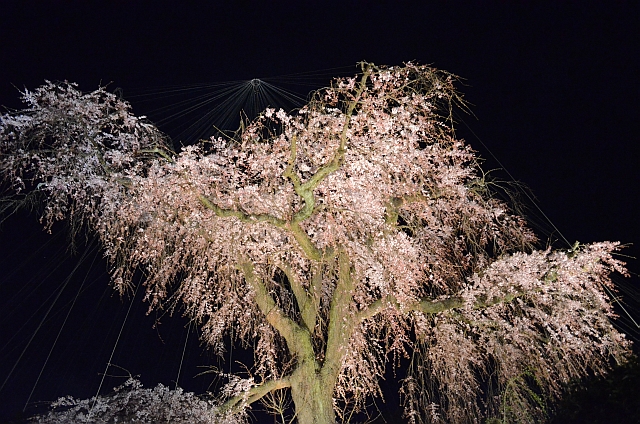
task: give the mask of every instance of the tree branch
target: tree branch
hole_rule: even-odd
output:
[[[373,64],[368,64],[361,79],[359,87],[354,96],[354,99],[349,104],[345,113],[345,122],[340,137],[340,143],[339,147],[331,161],[319,168],[313,176],[306,182],[302,184],[300,179],[294,171],[294,167],[297,154],[297,142],[294,136],[291,141],[291,152],[288,165],[283,175],[289,178],[294,186],[294,191],[304,200],[304,207],[294,214],[293,218],[290,224],[290,228],[296,239],[309,258],[317,261],[321,260],[323,256],[323,252],[315,246],[299,224],[303,221],[307,219],[313,214],[315,206],[315,197],[313,192],[323,179],[339,168],[344,160],[344,155],[346,150],[347,136],[347,131],[354,111],[359,99],[366,87],[366,82],[373,68]]]
[[[452,296],[447,298],[436,300],[425,298],[408,306],[406,310],[421,312],[426,315],[435,314],[452,309],[462,308],[466,305],[464,299],[460,296]],[[389,307],[399,310],[401,307],[395,296],[389,295],[384,298],[376,300],[357,314],[357,323],[372,317]],[[484,299],[476,298],[473,304],[473,309],[485,309],[501,303],[508,303],[516,298],[541,291],[542,289],[528,291],[518,291],[500,296],[495,296],[490,299]]]
[[[414,303],[407,308],[409,310],[418,311],[427,314],[434,314],[451,309],[464,307],[464,302],[462,297],[453,296],[449,298],[438,300],[434,300],[426,298]],[[384,298],[376,300],[366,308],[360,311],[357,315],[357,322],[361,322],[378,314],[388,307],[392,307],[399,310],[401,306],[394,295],[389,295]]]
[[[315,327],[316,313],[315,302],[313,297],[313,293],[308,292],[303,286],[300,281],[296,278],[289,265],[285,263],[278,266],[286,275],[291,287],[302,317],[302,322],[311,333]]]
[[[316,172],[306,183],[302,184],[301,189],[305,191],[313,191],[321,181],[341,166],[343,162],[346,149],[348,128],[357,104],[366,87],[366,82],[373,68],[373,64],[368,64],[361,78],[358,89],[354,95],[353,100],[348,105],[345,114],[345,120],[340,137],[340,144],[332,160],[323,166],[319,168]],[[311,210],[314,208],[311,205]]]
[[[253,387],[243,394],[235,396],[228,400],[222,405],[221,410],[222,413],[228,412],[237,407],[238,405],[246,402],[247,405],[251,404],[259,400],[266,395],[274,391],[286,388],[291,387],[291,383],[288,379],[284,378],[285,379],[269,380],[257,386]]]
[[[259,308],[265,315],[267,322],[273,326],[285,340],[290,352],[300,358],[314,358],[313,348],[310,331],[302,327],[286,315],[282,309],[278,307],[265,286],[255,274],[253,265],[249,260],[243,259],[238,262],[237,267],[243,272],[245,279],[254,289],[256,298],[256,302]]]
[[[286,221],[268,214],[250,214],[240,211],[231,209],[221,208],[209,200],[205,195],[197,194],[199,200],[202,205],[208,209],[212,210],[217,216],[224,217],[235,217],[241,221],[247,223],[268,222],[279,228],[286,228]]]
[[[407,203],[420,202],[426,202],[429,198],[421,194],[417,194],[413,195],[398,197],[393,197],[388,200],[385,204],[387,214],[386,212],[385,223],[393,225],[397,225],[398,215],[399,217],[399,211],[403,204]]]
[[[284,178],[289,178],[292,182],[294,186],[294,190],[296,190],[296,193],[301,184],[300,178],[298,176],[293,170],[295,163],[297,155],[297,140],[296,136],[293,136],[290,143],[290,147],[291,151],[288,163],[288,165],[283,174]]]
[[[212,210],[218,217],[235,217],[242,222],[248,223],[267,222],[277,227],[289,230],[301,248],[310,260],[320,261],[323,256],[323,251],[317,248],[306,233],[297,222],[293,222],[289,223],[286,221],[268,214],[249,214],[238,210],[222,208],[215,204],[205,196],[198,193],[196,193],[201,204],[206,208]]]
[[[147,149],[141,149],[137,152],[140,153],[145,153],[158,154],[169,162],[171,163],[175,163],[175,160],[164,150],[157,147],[153,147],[155,148]]]
[[[315,205],[315,197],[313,192],[323,179],[339,168],[344,160],[344,156],[346,149],[347,138],[346,136],[352,116],[359,99],[366,87],[366,82],[371,72],[373,65],[369,64],[364,72],[357,90],[352,101],[348,105],[345,114],[345,122],[340,137],[340,144],[331,161],[320,167],[316,172],[309,180],[302,184],[298,176],[294,173],[293,168],[296,156],[296,141],[295,136],[291,142],[291,153],[288,166],[284,175],[290,178],[294,186],[294,190],[299,196],[303,198],[305,205],[294,216],[293,223],[298,223],[307,219],[312,215]]]
[[[297,222],[292,222],[287,226],[300,246],[310,260],[321,261],[324,256],[324,252],[320,249],[315,246],[311,240],[308,235]]]

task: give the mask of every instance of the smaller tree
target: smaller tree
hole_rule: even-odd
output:
[[[168,423],[183,424],[238,423],[237,417],[224,417],[218,413],[218,407],[215,402],[200,399],[192,393],[185,393],[179,388],[172,390],[160,384],[153,389],[145,389],[137,379],[129,378],[125,383],[114,389],[112,393],[83,400],[75,399],[71,396],[63,397],[54,402],[50,406],[51,410],[46,414],[35,417],[28,422],[35,424],[66,424],[70,423],[79,424],[85,423],[90,424],[124,423],[133,424],[147,424]]]
[[[225,334],[254,349],[253,379],[234,380],[222,411],[238,411],[274,392],[289,391],[298,421],[304,424],[347,421],[352,411],[364,410],[367,398],[382,394],[378,383],[388,365],[398,365],[401,358],[413,358],[401,390],[409,422],[476,422],[488,416],[524,422],[544,417],[544,401],[561,396],[563,384],[591,372],[605,373],[612,360],[621,361],[629,354],[629,342],[611,326],[612,307],[603,289],[615,290],[608,273],[626,271],[612,256],[616,243],[577,244],[572,250],[535,250],[535,236],[507,205],[491,197],[472,150],[454,136],[450,111],[458,99],[452,75],[424,66],[381,68],[364,63],[361,76],[336,80],[331,87],[315,93],[308,105],[292,114],[268,109],[233,140],[217,139],[172,154],[161,134],[150,124],[129,114],[128,105],[102,90],[84,95],[71,85],[48,84],[23,96],[30,107],[20,114],[4,115],[0,124],[1,174],[17,195],[40,195],[45,226],[65,217],[86,224],[99,235],[111,264],[114,286],[124,294],[136,269],[143,270],[150,308],[174,308],[181,304],[202,329],[205,342],[222,354]]]

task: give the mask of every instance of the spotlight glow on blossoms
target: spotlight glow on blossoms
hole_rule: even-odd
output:
[[[181,307],[201,327],[203,340],[222,355],[226,335],[256,350],[250,378],[233,377],[221,394],[216,415],[240,419],[255,401],[273,399],[271,393],[283,393],[293,400],[297,422],[325,424],[347,419],[353,411],[365,411],[370,399],[381,395],[379,383],[387,366],[397,366],[402,358],[412,358],[408,370],[399,370],[406,421],[465,423],[496,417],[509,422],[529,422],[544,416],[545,403],[555,401],[569,380],[607,371],[612,360],[625,361],[630,344],[609,322],[614,310],[603,289],[615,290],[608,274],[626,271],[611,255],[617,243],[582,244],[568,251],[536,250],[534,235],[506,204],[492,197],[472,149],[454,136],[450,110],[460,99],[454,88],[455,76],[426,66],[380,67],[364,63],[359,76],[334,80],[331,87],[315,92],[308,104],[293,114],[268,108],[234,139],[219,138],[172,153],[164,136],[153,125],[130,114],[128,105],[102,89],[83,95],[74,85],[49,83],[33,92],[24,91],[25,111],[3,115],[0,122],[0,172],[15,202],[34,200],[43,207],[42,220],[48,228],[58,219],[88,226],[98,234],[112,265],[113,284],[122,294],[130,288],[135,271],[144,270],[147,302],[155,309]],[[261,80],[251,80],[248,90],[261,89]]]

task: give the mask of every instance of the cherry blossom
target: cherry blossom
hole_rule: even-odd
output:
[[[456,76],[425,66],[379,67],[364,62],[359,76],[334,80],[332,86],[315,93],[307,105],[292,114],[270,108],[233,138],[208,140],[172,153],[165,136],[144,119],[132,116],[128,104],[101,89],[84,95],[72,84],[47,84],[33,92],[24,91],[25,110],[0,117],[1,174],[14,202],[35,202],[43,207],[42,219],[46,227],[63,218],[97,233],[112,266],[113,286],[123,294],[131,287],[135,270],[142,270],[150,309],[181,309],[201,326],[204,341],[218,353],[225,352],[224,337],[233,333],[234,342],[256,347],[251,379],[237,380],[223,395],[220,411],[242,411],[269,394],[284,390],[292,397],[299,423],[347,422],[350,412],[365,411],[368,399],[381,395],[379,382],[388,367],[399,364],[401,358],[412,358],[401,389],[408,422],[478,422],[491,416],[522,423],[543,418],[545,406],[562,395],[565,383],[591,373],[605,373],[612,363],[629,357],[629,341],[611,325],[613,310],[605,289],[615,292],[609,273],[626,273],[622,263],[613,258],[617,243],[582,244],[568,251],[537,248],[536,238],[525,222],[504,203],[492,197],[474,151],[454,134],[451,108],[464,103],[455,89]]]

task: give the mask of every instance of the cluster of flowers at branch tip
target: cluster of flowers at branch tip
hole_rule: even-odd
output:
[[[379,383],[389,362],[398,364],[401,358],[413,358],[401,392],[410,422],[475,422],[490,415],[523,422],[543,415],[545,409],[529,395],[535,391],[555,400],[570,379],[607,371],[612,358],[621,362],[629,354],[629,342],[611,326],[612,308],[604,288],[615,291],[608,274],[624,271],[623,264],[612,258],[616,243],[597,243],[570,250],[535,250],[536,239],[524,221],[493,196],[480,170],[475,152],[454,134],[451,108],[462,101],[454,87],[456,79],[452,74],[413,64],[385,69],[364,63],[362,75],[338,80],[314,94],[308,104],[293,114],[269,108],[235,138],[210,140],[173,154],[162,134],[143,119],[131,116],[128,105],[103,89],[84,95],[71,84],[48,84],[24,95],[29,108],[21,114],[3,115],[0,122],[0,172],[17,196],[37,196],[45,206],[43,220],[47,226],[64,218],[87,225],[99,235],[111,264],[115,288],[126,293],[136,269],[143,269],[150,308],[182,308],[201,326],[205,343],[222,354],[226,335],[255,348],[254,379],[238,393],[228,393],[223,409],[242,409],[273,391],[289,389],[300,421],[329,422],[365,408],[368,397],[381,395]]]

